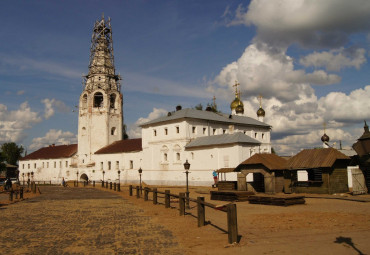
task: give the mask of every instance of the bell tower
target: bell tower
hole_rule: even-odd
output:
[[[109,17],[106,21],[103,15],[101,19],[96,21],[93,28],[90,51],[89,70],[83,81],[83,90],[80,96],[79,103],[78,142],[78,150],[79,164],[82,165],[91,163],[91,155],[101,148],[114,142],[122,139],[123,129],[123,114],[121,86],[121,76],[115,74],[113,47],[112,30]]]

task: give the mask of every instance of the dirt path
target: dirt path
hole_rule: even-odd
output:
[[[159,224],[152,221],[150,217],[143,214],[143,211],[133,204],[118,195],[93,189],[88,189],[53,187],[41,187],[42,195],[38,197],[4,207],[0,207],[1,220],[0,231],[0,254],[7,254],[184,254],[171,232]]]

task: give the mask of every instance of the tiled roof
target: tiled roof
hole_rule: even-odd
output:
[[[271,126],[267,124],[246,116],[231,115],[220,113],[216,113],[209,111],[205,111],[188,108],[173,112],[170,112],[169,115],[158,118],[145,123],[140,126],[143,127],[150,125],[169,121],[174,120],[187,118],[192,119],[198,119],[216,122],[231,124],[236,124],[250,126],[269,128],[271,128]]]
[[[67,158],[73,156],[76,152],[77,154],[77,144],[74,144],[70,145],[60,145],[54,146],[54,145],[47,147],[42,148],[20,159],[21,160],[45,159],[46,159]]]
[[[233,134],[229,134],[215,135],[209,136],[199,137],[192,141],[188,143],[185,147],[187,149],[197,147],[209,146],[226,144],[241,143],[245,143],[249,144],[258,145],[262,143],[240,132],[237,132]]]
[[[337,150],[333,148],[320,148],[318,149],[307,149],[303,150],[293,157],[288,160],[287,165],[287,169],[305,169],[325,167],[332,167],[336,160],[350,160],[350,158]]]
[[[236,168],[239,169],[243,166],[250,165],[262,164],[263,165],[267,168],[271,170],[282,170],[286,169],[287,160],[284,159],[275,154],[255,154],[249,158],[240,164],[238,164],[240,165]]]
[[[102,148],[95,152],[95,154],[107,154],[118,153],[127,152],[142,151],[142,140],[143,139],[139,138],[137,139],[133,139],[123,140],[117,141],[107,146]]]

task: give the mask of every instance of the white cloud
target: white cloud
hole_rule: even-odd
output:
[[[33,124],[40,123],[42,119],[37,112],[33,112],[26,101],[20,105],[18,110],[9,111],[6,105],[0,104],[0,143],[7,142],[19,142],[26,137],[25,130],[31,128]]]
[[[300,0],[282,0],[278,1],[260,0],[253,0],[247,8],[244,8],[240,5],[236,11],[235,17],[228,25],[234,25],[243,24],[248,26],[254,24],[257,28],[257,40],[265,42],[278,47],[284,47],[293,43],[298,43],[303,46],[308,47],[339,47],[344,45],[348,40],[348,36],[351,34],[364,31],[370,28],[370,2],[366,0],[354,0],[350,1],[346,0],[312,0],[308,1]]]
[[[28,148],[32,151],[49,145],[52,144],[60,145],[77,143],[77,135],[73,134],[73,133],[68,131],[64,132],[60,130],[51,129],[46,133],[44,137],[38,137],[33,139],[31,144]]]
[[[315,52],[300,59],[301,64],[307,67],[312,66],[316,68],[319,67],[323,67],[330,71],[339,71],[344,68],[349,67],[354,67],[358,69],[360,68],[360,66],[366,62],[365,53],[366,55],[365,49],[360,48],[354,49],[349,49],[345,50],[344,48],[339,48],[341,49],[337,49],[324,52]]]
[[[54,99],[48,99],[46,98],[41,101],[45,106],[45,111],[44,115],[45,119],[49,119],[50,117],[54,115],[55,111],[54,108],[55,108],[60,112],[67,112],[69,111],[69,107],[65,105],[62,101]]]
[[[168,112],[167,110],[159,108],[153,108],[153,112],[149,113],[148,117],[144,118],[142,117],[137,120],[134,124],[129,125],[128,132],[127,132],[129,137],[132,138],[136,138],[141,137],[141,129],[139,126],[147,122],[166,115]]]

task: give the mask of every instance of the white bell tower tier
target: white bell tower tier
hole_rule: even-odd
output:
[[[79,165],[91,164],[91,155],[103,147],[122,139],[123,135],[123,104],[120,81],[121,77],[115,74],[112,33],[112,31],[109,18],[106,22],[103,15],[102,19],[95,22],[91,42],[89,68],[88,75],[84,77],[84,87],[79,100],[78,142],[78,151]]]

